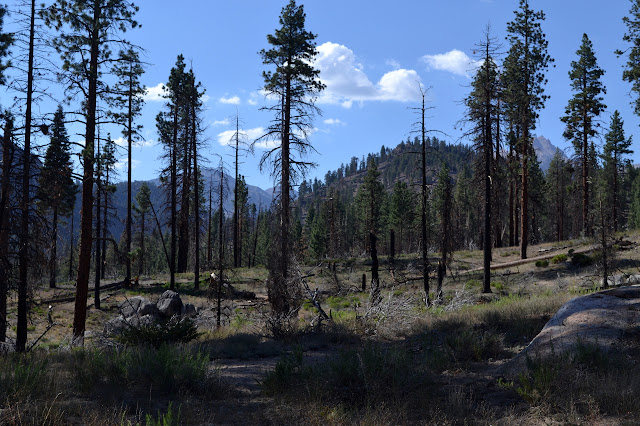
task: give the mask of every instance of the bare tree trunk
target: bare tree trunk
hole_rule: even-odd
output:
[[[140,243],[140,258],[138,268],[138,276],[142,276],[144,272],[145,260],[145,212],[141,212],[141,223],[140,240],[139,245]]]
[[[173,105],[174,120],[173,125],[173,145],[171,151],[171,216],[171,230],[170,253],[169,267],[170,269],[170,289],[175,290],[176,253],[176,227],[177,205],[177,197],[176,193],[177,187],[177,148],[178,116],[177,105]]]
[[[9,285],[9,240],[10,236],[9,227],[11,187],[10,177],[14,159],[13,155],[14,147],[12,141],[12,123],[9,117],[5,117],[6,122],[2,141],[3,145],[2,160],[2,174],[1,178],[2,185],[0,193],[0,342],[6,342],[7,316],[7,300]]]
[[[239,118],[236,114],[235,155],[235,177],[234,200],[234,213],[233,217],[234,227],[234,239],[233,243],[234,247],[234,268],[238,268],[241,262],[240,255],[240,247],[239,249],[240,239],[239,222],[238,199],[239,183],[238,181],[239,175]]]
[[[27,331],[27,318],[29,307],[27,290],[28,284],[29,245],[29,216],[30,194],[31,160],[31,131],[32,109],[33,83],[34,53],[35,19],[35,0],[31,0],[28,64],[27,87],[27,93],[25,123],[25,135],[23,157],[21,208],[21,218],[19,240],[19,272],[18,295],[18,309],[16,345],[16,351],[21,352],[26,351]]]
[[[586,237],[591,234],[588,214],[589,206],[589,190],[588,167],[588,135],[585,133],[583,137],[582,170],[583,201],[582,210],[583,231]]]
[[[130,75],[129,84],[129,88],[127,108],[128,108],[127,121],[128,162],[127,167],[127,207],[126,230],[126,245],[125,249],[126,253],[126,267],[124,285],[127,288],[131,286],[131,257],[130,257],[132,237],[132,137],[133,115],[132,107],[133,77]],[[140,265],[142,264],[142,250],[141,253],[141,258]],[[143,220],[142,228],[144,229],[144,218]],[[140,273],[141,276],[142,267],[140,266]],[[142,237],[142,241],[144,241],[144,234]]]
[[[95,269],[94,292],[94,302],[96,309],[100,309],[100,288],[102,263],[101,248],[102,250],[101,238],[103,237],[102,233],[101,220],[102,209],[101,208],[101,197],[102,185],[100,181],[100,172],[101,166],[99,162],[98,167],[98,177],[96,180],[96,219],[95,242]],[[97,153],[100,154],[100,139],[98,135]]]
[[[73,327],[73,342],[83,344],[86,321],[86,316],[92,240],[93,177],[94,149],[96,118],[96,107],[99,47],[98,43],[99,35],[99,28],[96,24],[92,31],[91,38],[90,71],[88,75],[89,87],[86,105],[87,111],[86,131],[85,138],[86,142],[83,152],[84,168],[82,194],[81,225],[79,259]],[[100,23],[102,3],[95,2],[93,14],[93,22]]]
[[[70,237],[69,260],[69,275],[68,275],[70,282],[73,278],[73,262],[74,242],[75,238],[74,237],[74,221],[75,211],[74,213],[75,207],[75,198],[74,200],[74,208],[72,208],[71,213],[71,226]]]
[[[223,192],[224,170],[221,165],[220,180],[219,206],[218,253],[218,265],[219,271],[217,291],[217,328],[221,328],[221,308],[222,286],[224,278],[224,257],[223,234]]]
[[[57,205],[53,208],[52,231],[50,261],[49,270],[50,274],[49,279],[49,288],[56,288],[57,264],[57,251],[58,229],[58,207]]]
[[[426,159],[426,139],[425,116],[425,93],[422,91],[421,125],[421,144],[422,148],[421,153],[421,178],[422,182],[421,189],[421,226],[422,248],[423,278],[423,289],[425,293],[425,302],[427,306],[431,306],[429,283],[429,270],[427,228],[427,185],[426,170],[427,166]]]
[[[212,253],[211,238],[212,234],[211,229],[212,223],[212,210],[211,212],[212,206],[212,178],[210,184],[209,198],[208,219],[208,230],[207,235],[208,233],[207,242],[207,266],[210,271],[212,268]]]
[[[193,121],[192,132],[192,142],[194,171],[194,204],[195,226],[195,233],[194,237],[195,239],[194,262],[194,290],[199,290],[200,272],[200,212],[199,183],[200,177],[198,173],[196,133],[196,121],[195,106],[192,106]]]
[[[103,237],[101,241],[102,246],[101,255],[101,279],[105,280],[106,266],[107,242],[106,238],[108,233],[108,221],[107,217],[108,213],[108,196],[109,196],[107,187],[109,183],[109,169],[107,166],[106,170],[105,185],[103,189],[104,202],[103,209],[103,222],[102,231]],[[95,306],[99,309],[99,305]]]

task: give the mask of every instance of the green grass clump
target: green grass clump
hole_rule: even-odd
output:
[[[175,393],[193,393],[212,390],[210,378],[207,373],[210,358],[202,352],[193,353],[186,348],[177,346],[162,346],[158,350],[148,347],[138,347],[103,350],[96,349],[88,350],[79,350],[74,352],[74,366],[75,384],[81,393],[90,394],[98,389],[102,389],[100,397],[110,395],[117,397],[127,391],[149,396],[153,394],[167,395]]]
[[[547,260],[537,260],[535,263],[536,267],[548,267],[549,265],[549,261]]]
[[[360,302],[359,298],[356,296],[352,296],[348,297],[344,296],[331,296],[326,299],[327,304],[331,309],[336,310],[346,309],[351,308],[355,306],[359,306]]]
[[[566,254],[557,254],[559,255],[555,255],[551,260],[552,263],[555,264],[562,263],[567,261],[568,257]]]
[[[49,361],[43,357],[31,354],[26,355],[22,354],[11,354],[11,355],[0,357],[0,403],[6,402],[10,404],[29,399],[34,399],[47,394],[52,388],[52,378],[49,373]]]

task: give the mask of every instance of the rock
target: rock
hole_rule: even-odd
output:
[[[152,316],[157,316],[159,312],[157,305],[152,302],[145,300],[145,301],[141,303],[137,311],[138,315],[143,316],[151,315]]]
[[[540,359],[554,355],[560,355],[572,352],[578,343],[598,345],[604,352],[613,349],[621,349],[633,342],[626,342],[625,337],[636,335],[640,322],[640,286],[628,286],[607,290],[573,299],[563,305],[525,349],[505,365],[502,370],[503,376],[514,377],[526,368],[526,358]]]
[[[176,292],[170,290],[166,290],[160,297],[156,305],[160,314],[161,315],[168,318],[172,317],[174,315],[180,315],[182,311],[183,304],[179,296]]]
[[[194,305],[190,303],[186,303],[185,305],[184,303],[181,313],[181,315],[187,317],[191,316],[195,316],[197,313],[197,309]]]
[[[151,303],[147,299],[141,296],[135,296],[130,298],[129,298],[124,301],[119,305],[119,309],[122,315],[126,318],[130,317],[137,313],[139,308],[141,304],[146,303]]]
[[[104,329],[104,333],[108,335],[116,334],[120,333],[120,331],[126,327],[126,319],[121,315],[117,317],[110,320],[105,323]]]

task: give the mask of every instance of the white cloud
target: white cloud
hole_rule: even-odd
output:
[[[157,85],[152,87],[148,87],[143,97],[145,101],[157,102],[161,102],[165,101],[164,95],[168,94],[165,88],[164,83],[158,83]]]
[[[336,43],[327,42],[317,47],[318,53],[314,64],[320,71],[320,78],[326,87],[317,100],[321,103],[331,103],[340,104],[346,108],[350,108],[353,102],[376,101],[399,101],[403,102],[414,101],[420,98],[419,87],[420,78],[416,71],[412,70],[398,69],[385,74],[380,79],[377,84],[373,83],[363,71],[363,65],[358,62],[354,52],[347,47]]]
[[[330,119],[325,119],[323,122],[328,125],[341,125],[343,126],[347,124],[343,122],[339,119],[328,118]]]
[[[455,49],[443,54],[429,55],[425,55],[420,59],[427,64],[428,68],[438,70],[446,71],[458,75],[469,77],[469,73],[479,66],[480,61],[476,61],[471,58],[465,53],[456,49]]]
[[[201,97],[202,102],[206,103],[211,99],[209,95],[205,94]]]
[[[264,96],[259,92],[251,92],[249,96],[250,96],[247,102],[251,105],[254,106],[258,105],[258,101],[260,98],[264,98]]]
[[[234,96],[229,98],[221,97],[219,100],[220,103],[226,104],[239,105],[240,103],[240,99],[238,96]]]
[[[394,69],[400,69],[401,67],[400,63],[394,59],[387,59],[385,62],[387,65]]]
[[[118,160],[115,164],[115,168],[118,170],[123,170],[127,167],[128,161],[126,157],[121,158],[123,159]],[[139,164],[141,163],[141,161],[134,159],[132,159],[132,169],[136,169]]]
[[[212,125],[215,126],[222,125],[220,126],[225,126],[230,124],[230,120],[227,118],[226,118],[222,120],[216,120],[212,122]]]
[[[134,147],[150,147],[155,145],[155,141],[154,141],[150,139],[148,140],[134,140],[133,143]],[[126,139],[125,140],[123,136],[113,140],[115,144],[121,147],[128,147],[128,143]]]
[[[251,143],[257,139],[265,134],[265,129],[262,127],[257,127],[257,128],[242,130],[245,136],[245,139]],[[223,146],[229,145],[231,140],[235,134],[235,130],[227,130],[222,132],[217,135],[218,143]],[[277,146],[277,143],[270,141],[262,141],[255,144],[255,147],[260,148],[271,148]]]

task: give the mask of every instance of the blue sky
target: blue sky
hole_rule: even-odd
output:
[[[506,27],[518,5],[518,0],[400,0],[390,1],[309,0],[303,3],[307,14],[306,28],[316,34],[319,53],[316,65],[328,87],[317,103],[324,113],[314,120],[315,130],[310,139],[319,153],[310,158],[320,165],[308,175],[322,178],[326,172],[349,160],[380,149],[381,145],[393,147],[408,136],[416,117],[410,109],[419,103],[418,81],[429,89],[429,127],[446,133],[445,141],[452,143],[462,142],[459,121],[465,112],[461,102],[468,92],[475,46],[482,40],[487,23],[507,52]],[[147,141],[133,151],[134,179],[143,180],[156,178],[161,167],[154,117],[161,108],[160,90],[179,54],[183,54],[206,90],[204,119],[208,144],[205,155],[214,167],[218,163],[214,154],[231,154],[226,145],[234,116],[238,112],[249,140],[259,136],[272,117],[260,108],[271,103],[261,95],[263,65],[257,52],[268,47],[265,36],[277,29],[279,12],[288,1],[244,0],[231,1],[207,0],[139,0],[140,11],[137,18],[143,27],[126,33],[128,38],[145,49],[143,57],[149,65],[142,81],[149,89],[143,114],[139,121]],[[626,0],[531,0],[532,8],[545,11],[547,18],[543,25],[556,66],[549,70],[546,91],[551,97],[541,113],[536,132],[563,149],[570,145],[562,139],[563,123],[559,120],[571,95],[568,72],[584,32],[591,38],[599,64],[606,72],[603,81],[607,88],[605,99],[608,109],[602,117],[603,126],[608,127],[610,114],[616,109],[621,111],[627,135],[636,134],[640,120],[633,115],[629,93],[630,85],[620,80],[625,58],[616,58],[613,50],[628,47],[621,41],[625,28],[621,19],[629,10],[630,2]],[[265,188],[272,186],[272,179],[258,170],[258,161],[263,150],[258,148],[254,156],[246,158],[241,168],[249,183]]]

